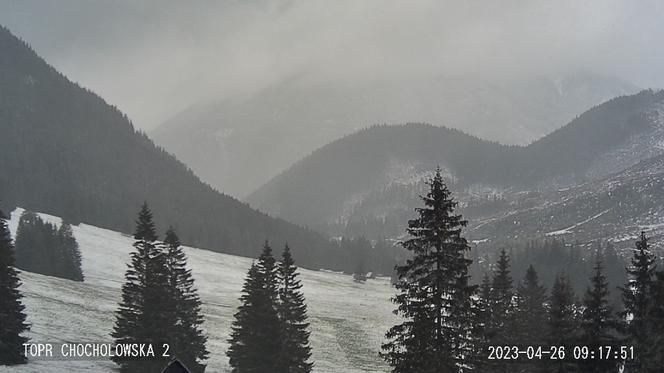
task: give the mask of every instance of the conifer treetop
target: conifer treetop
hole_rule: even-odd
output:
[[[22,364],[27,361],[23,353],[23,344],[29,340],[21,334],[30,329],[26,321],[25,307],[21,302],[22,295],[19,290],[21,283],[18,276],[18,272],[15,268],[14,249],[12,244],[11,235],[6,220],[7,218],[2,210],[0,210],[0,365],[7,365]]]
[[[137,240],[143,240],[149,242],[153,242],[157,240],[157,235],[152,213],[149,207],[147,202],[144,202],[139,213],[138,218],[136,222],[136,229],[134,237]]]
[[[170,225],[165,234],[164,243],[168,245],[169,246],[175,247],[179,247],[181,246],[181,242],[174,229],[171,225]]]

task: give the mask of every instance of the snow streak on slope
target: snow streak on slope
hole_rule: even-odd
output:
[[[546,236],[555,236],[560,235],[571,234],[574,229],[595,219],[605,214],[611,210],[611,208],[608,209],[603,211],[585,220],[575,224],[569,227],[564,229],[546,233]]]
[[[133,241],[131,237],[112,231],[83,224],[72,228],[81,248],[85,283],[79,283],[26,272],[21,273],[24,302],[32,328],[28,335],[33,342],[112,342],[109,335],[112,330],[123,278]],[[377,354],[384,334],[397,320],[391,313],[393,307],[388,299],[394,294],[388,279],[369,280],[364,284],[356,284],[349,275],[301,269],[303,289],[308,304],[311,327],[311,341],[316,372],[382,372],[388,370]],[[185,248],[203,302],[204,326],[209,338],[207,348],[211,352],[206,373],[230,372],[225,354],[231,323],[237,307],[243,280],[253,259],[228,255],[192,248]],[[117,366],[109,361],[56,361],[34,360],[25,366],[13,367],[0,367],[0,372],[114,372]],[[15,235],[21,209],[11,214],[10,228]],[[58,218],[42,214],[44,220],[59,223]]]

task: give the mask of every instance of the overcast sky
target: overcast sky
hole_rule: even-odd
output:
[[[325,0],[165,1],[105,0],[0,0],[0,23],[25,40],[50,63],[73,80],[92,89],[127,113],[137,126],[149,130],[179,111],[199,101],[249,95],[263,88],[297,76],[305,76],[311,80],[351,79],[360,83],[364,80],[391,77],[458,75],[506,78],[531,75],[553,76],[578,71],[612,75],[642,87],[664,87],[664,2],[656,0],[546,1],[520,0],[455,1]]]

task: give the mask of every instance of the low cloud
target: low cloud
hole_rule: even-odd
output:
[[[266,87],[297,77],[307,82],[347,80],[361,84],[375,79],[441,76],[474,76],[503,79],[526,75],[550,76],[587,71],[614,76],[643,87],[664,87],[664,50],[660,48],[664,33],[664,3],[657,1],[496,1],[286,0],[208,1],[184,2],[178,1],[0,0],[0,22],[28,42],[53,65],[74,80],[94,90],[129,114],[137,126],[150,129],[181,110],[200,101],[250,95]]]

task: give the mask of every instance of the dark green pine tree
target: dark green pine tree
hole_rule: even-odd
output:
[[[610,292],[608,286],[608,282],[603,272],[603,265],[601,259],[598,258],[595,265],[593,276],[590,278],[591,284],[587,290],[583,302],[584,308],[581,315],[581,334],[579,342],[581,346],[588,346],[592,352],[603,346],[613,346],[615,352],[618,341],[617,331],[619,323],[610,304]],[[617,372],[619,364],[611,358],[607,360],[598,360],[585,362],[580,364],[582,373],[604,373]]]
[[[517,332],[515,340],[519,341],[520,344],[534,346],[542,346],[545,344],[544,339],[545,336],[541,326],[546,324],[547,316],[546,304],[547,300],[546,291],[545,287],[540,284],[537,272],[531,264],[528,268],[522,282],[518,285],[516,295],[516,308],[515,313]]]
[[[281,327],[277,309],[277,271],[271,248],[266,240],[261,256],[257,263],[252,265],[245,281],[240,299],[241,304],[235,316],[229,341],[230,347],[227,353],[233,373],[261,373],[273,371],[277,365],[279,354],[281,350]]]
[[[278,277],[280,281],[278,313],[281,325],[281,348],[275,373],[310,373],[314,365],[309,360],[311,356],[311,348],[309,344],[309,337],[307,317],[307,308],[304,297],[301,291],[302,285],[298,277],[297,268],[291,255],[290,248],[286,245],[282,254],[282,259],[278,269]]]
[[[187,269],[187,258],[180,241],[174,229],[170,227],[166,232],[163,251],[166,259],[166,267],[168,274],[168,287],[171,293],[170,297],[172,306],[163,311],[174,313],[168,317],[176,321],[175,326],[170,332],[168,339],[170,345],[171,355],[183,362],[193,373],[202,372],[206,369],[203,361],[207,359],[208,353],[206,346],[207,339],[201,327],[204,321],[201,311],[201,301],[194,284],[191,270]]]
[[[491,278],[486,272],[479,287],[478,296],[473,308],[473,315],[474,317],[472,325],[472,341],[473,351],[471,355],[473,358],[472,366],[478,371],[485,372],[489,371],[490,365],[487,357],[489,353],[488,349],[490,344],[490,339],[488,333],[488,329],[491,316]]]
[[[559,275],[555,279],[552,287],[547,325],[548,329],[545,340],[547,346],[560,346],[565,348],[567,355],[571,351],[577,339],[578,321],[576,311],[574,290],[569,280],[566,275]],[[547,372],[556,373],[571,372],[575,372],[576,364],[568,360],[553,360],[549,359],[544,362],[547,366]]]
[[[506,345],[513,342],[514,330],[514,325],[513,321],[514,315],[514,297],[513,280],[511,276],[510,262],[510,258],[505,249],[501,250],[492,282],[492,289],[490,297],[491,301],[491,307],[490,330],[491,342],[497,345]]]
[[[565,346],[572,342],[575,338],[574,333],[577,328],[577,320],[574,290],[566,275],[562,274],[555,278],[551,291],[550,306],[548,320],[549,329],[546,337],[548,345]]]
[[[13,365],[26,363],[26,358],[23,353],[24,349],[23,344],[29,340],[21,335],[30,328],[26,323],[26,315],[24,312],[25,307],[21,302],[22,295],[19,290],[20,282],[18,276],[18,272],[15,268],[14,249],[4,213],[0,209],[0,365]]]
[[[392,300],[397,304],[396,314],[405,318],[404,322],[391,328],[386,334],[387,342],[383,344],[381,356],[392,366],[393,372],[444,373],[460,372],[470,363],[472,351],[470,343],[472,316],[471,298],[477,287],[469,285],[468,271],[471,261],[464,256],[469,249],[466,239],[461,236],[461,230],[467,223],[461,216],[453,214],[457,204],[451,197],[442,177],[439,168],[429,183],[430,191],[422,198],[425,206],[416,210],[419,217],[409,221],[408,233],[410,237],[401,245],[412,254],[405,264],[397,267],[399,280],[395,286],[400,293]]]
[[[514,340],[517,344],[524,347],[531,346],[541,346],[546,349],[545,333],[542,327],[547,321],[547,314],[546,305],[547,299],[545,287],[540,284],[537,272],[531,264],[528,268],[522,282],[518,285],[516,293],[516,304],[514,316],[515,333]],[[541,361],[524,362],[526,364],[520,364],[515,371],[522,372],[534,372],[543,370],[543,365]]]
[[[487,336],[489,345],[500,346],[514,345],[517,341],[515,341],[515,314],[513,281],[511,275],[510,257],[503,248],[498,259],[495,272],[492,281],[492,288],[490,294],[490,313],[487,324]],[[510,361],[506,360],[494,360],[489,362],[488,372],[499,372],[510,371],[514,369]]]
[[[631,265],[627,267],[628,281],[622,289],[622,296],[625,309],[622,315],[625,324],[626,344],[633,346],[636,352],[633,360],[626,361],[625,372],[647,372],[641,362],[648,359],[647,352],[650,348],[649,333],[653,329],[648,317],[648,313],[651,307],[652,297],[652,288],[655,276],[656,263],[656,257],[649,249],[648,241],[645,232],[641,232],[640,238],[636,243]]]
[[[134,245],[135,251],[131,253],[131,261],[125,274],[125,283],[122,288],[122,297],[117,315],[116,322],[112,336],[117,343],[152,343],[155,348],[161,348],[163,343],[168,343],[168,333],[175,325],[171,312],[164,312],[171,307],[170,302],[165,257],[156,244],[157,237],[152,215],[147,203],[143,203],[136,223],[135,240]],[[161,359],[124,359],[120,357],[112,359],[121,367],[120,371],[129,373],[158,372],[167,363]]]
[[[58,255],[59,257],[58,264],[59,268],[58,271],[61,277],[77,281],[84,281],[84,276],[81,267],[81,255],[79,246],[73,234],[70,224],[63,222],[57,232]]]

